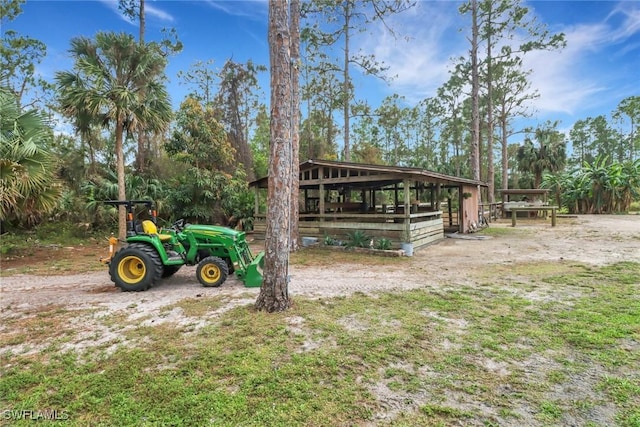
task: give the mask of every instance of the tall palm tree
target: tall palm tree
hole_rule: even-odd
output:
[[[18,98],[6,88],[0,88],[0,221],[15,220],[32,224],[38,221],[42,215],[50,212],[55,208],[60,189],[55,178],[56,163],[46,148],[46,144],[52,137],[52,133],[41,114],[34,110],[22,111],[18,104]]]
[[[534,188],[539,188],[542,181],[543,172],[548,172],[553,173],[561,171],[564,167],[566,160],[566,143],[563,135],[551,126],[546,126],[535,130],[535,138],[538,144],[536,145],[531,139],[527,138],[522,146],[518,147],[517,156],[518,168],[523,172],[531,173],[534,177]]]
[[[555,204],[559,207],[562,207],[562,196],[565,185],[567,178],[566,174],[562,174],[556,173],[555,174],[545,173],[543,176],[541,184],[541,188],[549,189],[551,193],[555,200]]]
[[[79,37],[72,39],[70,52],[74,58],[74,69],[70,71],[58,72],[56,78],[60,91],[60,102],[63,114],[74,119],[79,129],[85,127],[88,121],[106,128],[115,128],[115,151],[118,182],[118,197],[122,200],[126,200],[123,136],[125,130],[129,133],[143,130],[159,132],[167,128],[172,116],[170,100],[164,84],[166,61],[156,44],[138,44],[131,35],[123,33],[99,32],[94,39]],[[119,215],[119,239],[126,239],[126,213],[122,206]]]

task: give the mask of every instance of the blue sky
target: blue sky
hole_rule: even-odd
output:
[[[534,114],[532,121],[560,120],[562,129],[569,129],[576,120],[612,112],[624,97],[640,94],[640,0],[626,1],[532,1],[527,3],[541,22],[547,24],[551,32],[565,32],[568,46],[560,52],[537,52],[527,56],[526,65],[533,70],[530,80],[541,96],[530,105]],[[380,28],[373,28],[356,38],[356,44],[390,66],[389,74],[398,76],[389,85],[372,78],[358,78],[355,83],[358,97],[367,99],[374,108],[384,96],[394,93],[405,96],[409,105],[434,94],[435,90],[448,79],[447,70],[451,64],[450,58],[465,55],[469,45],[460,29],[468,26],[468,18],[458,15],[459,2],[418,0],[416,7],[392,19],[392,25],[403,37],[394,39]],[[218,67],[231,57],[238,62],[252,61],[268,66],[267,22],[268,8],[266,1],[214,0],[184,1],[146,1],[147,40],[158,39],[162,27],[174,27],[185,47],[181,54],[170,58],[168,73],[173,104],[177,107],[189,89],[178,85],[176,75],[179,70],[187,70],[194,61],[213,59]],[[67,54],[70,38],[77,36],[92,36],[98,31],[127,31],[137,36],[137,26],[125,19],[117,9],[115,1],[105,0],[80,1],[28,0],[21,15],[13,22],[2,25],[43,41],[48,45],[48,56],[37,69],[44,77],[51,80],[56,70],[71,69],[72,63]],[[260,80],[268,98],[268,78],[266,74]]]

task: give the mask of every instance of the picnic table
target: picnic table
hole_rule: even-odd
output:
[[[556,213],[559,207],[558,206],[542,205],[533,205],[521,206],[511,206],[507,209],[511,212],[512,226],[513,227],[517,226],[516,225],[517,212],[538,212],[542,211],[546,213],[551,210],[552,227],[556,227]]]

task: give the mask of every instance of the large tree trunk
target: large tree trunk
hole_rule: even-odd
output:
[[[487,51],[487,172],[488,194],[488,203],[495,203],[495,178],[494,163],[493,148],[494,126],[493,105],[492,58],[492,47],[491,32],[488,30]],[[489,13],[488,22],[491,23],[491,10]]]
[[[349,61],[350,49],[349,29],[351,12],[350,8],[351,4],[350,1],[345,1],[345,14],[344,35],[345,39],[344,52],[343,87],[344,95],[343,93],[344,103],[343,107],[344,121],[344,161],[349,162],[350,160],[350,98],[349,94],[351,90],[349,68]]]
[[[288,290],[288,274],[292,179],[291,136],[291,99],[290,40],[287,0],[269,0],[269,36],[271,79],[271,136],[268,187],[268,197],[265,252],[263,282],[255,305],[256,309],[274,312],[286,310],[290,305]]]
[[[477,21],[478,7],[477,0],[471,0],[472,14],[472,30],[471,53],[472,95],[471,93],[472,103],[471,150],[471,178],[480,181],[480,156],[479,147],[480,129],[479,106],[479,76],[478,53],[478,25]]]
[[[118,190],[118,200],[126,200],[125,175],[123,145],[123,137],[124,127],[121,119],[120,118],[120,114],[117,114],[116,135],[116,142],[115,147]],[[122,241],[126,240],[126,209],[123,205],[119,207],[118,224],[118,238]]]
[[[146,137],[145,132],[142,128],[138,134],[138,140],[137,144],[138,146],[136,158],[136,168],[138,172],[144,172],[146,163]]]
[[[146,129],[140,129],[138,133],[138,148],[136,161],[138,172],[144,172],[146,165]],[[145,24],[145,0],[140,0],[139,7],[139,44],[144,46]]]
[[[291,0],[290,9],[291,51],[291,69],[292,101],[291,105],[292,141],[292,165],[291,206],[291,231],[290,250],[294,252],[299,248],[299,162],[299,135],[300,113],[300,93],[299,78],[300,56],[300,0]]]
[[[506,118],[506,115],[503,111],[501,118],[501,133],[502,143],[501,147],[502,165],[502,189],[504,190],[508,189],[508,178],[509,180],[508,172],[509,174],[508,165],[508,136],[507,134],[508,130],[508,126]]]
[[[139,9],[139,20],[140,24],[139,33],[139,43],[144,46],[145,40],[144,42],[145,34],[145,0],[140,0]]]
[[[539,189],[541,185],[542,179],[542,171],[536,171],[534,174],[534,189]]]

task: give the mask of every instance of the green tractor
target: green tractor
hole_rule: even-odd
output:
[[[171,227],[158,229],[155,209],[151,200],[127,200],[125,201],[106,201],[105,203],[116,207],[125,206],[127,210],[127,233],[126,244],[116,251],[118,239],[114,237],[110,238],[110,252],[108,257],[100,260],[108,265],[111,280],[124,291],[145,291],[162,279],[172,276],[184,265],[196,266],[196,277],[204,287],[219,287],[233,272],[248,287],[261,287],[264,251],[253,257],[247,242],[245,233],[221,226],[187,224],[181,219],[175,222]],[[135,209],[136,205],[144,205],[148,210],[149,218],[142,221],[135,220]]]

